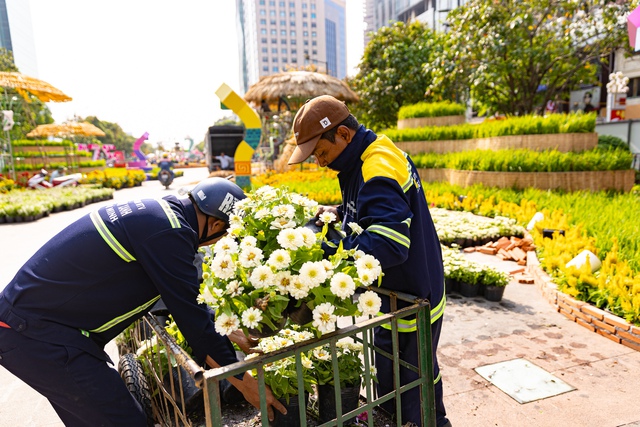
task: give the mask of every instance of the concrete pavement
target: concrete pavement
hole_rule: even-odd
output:
[[[640,426],[640,412],[638,408],[640,376],[640,353],[593,333],[564,317],[540,295],[536,287],[512,282],[506,289],[502,302],[488,302],[481,297],[467,298],[452,295],[448,298],[439,352],[439,359],[444,382],[445,402],[449,417],[454,427],[525,427],[590,426],[599,427]],[[473,368],[522,357],[573,386],[576,390],[530,403],[520,404],[476,373]],[[68,224],[99,205],[95,204],[74,211],[58,213],[32,223],[0,225],[0,287],[4,287],[22,264],[47,240]],[[32,426],[39,427],[60,427],[62,423],[46,400],[0,366],[0,427]],[[175,192],[179,187],[207,177],[206,169],[186,169],[184,178],[177,178],[168,192],[156,182],[145,182],[142,187],[115,192],[116,200],[161,196]],[[505,271],[512,271],[516,266],[510,262],[498,262],[495,257],[475,253],[467,255],[478,261],[487,263]],[[109,346],[110,353],[115,354],[115,346]]]

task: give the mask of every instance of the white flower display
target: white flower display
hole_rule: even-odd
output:
[[[380,308],[382,303],[381,299],[375,292],[371,291],[367,291],[359,296],[358,303],[358,310],[364,315],[376,315],[380,312]]]
[[[346,225],[352,230],[353,233],[360,235],[364,230],[360,225],[355,222],[350,222]]]
[[[367,291],[357,303],[353,298],[358,287],[380,283],[382,271],[376,258],[361,251],[337,248],[335,254],[325,257],[321,244],[326,241],[326,226],[318,233],[304,226],[315,214],[317,203],[302,196],[280,188],[262,187],[235,205],[230,228],[225,236],[205,251],[213,254],[206,256],[203,265],[203,280],[198,301],[212,307],[216,312],[216,330],[225,336],[238,329],[261,336],[272,335],[283,327],[286,321],[304,323],[314,331],[305,333],[307,339],[335,330],[338,317],[373,313],[378,305],[373,291]],[[283,342],[271,342],[270,348],[281,348]],[[335,221],[335,217],[325,216],[326,221]],[[297,315],[299,310],[306,311],[306,315]]]

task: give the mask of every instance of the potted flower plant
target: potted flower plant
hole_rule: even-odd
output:
[[[275,418],[269,425],[279,427],[299,425],[300,416],[298,378],[295,356],[291,355],[264,365],[264,374],[265,384],[269,386],[273,394],[287,409],[288,414],[284,415],[277,411],[274,412]],[[305,341],[314,337],[314,333],[306,330],[289,328],[281,330],[274,336],[261,339],[257,346],[262,352],[267,353],[287,347],[299,342]],[[308,398],[308,394],[313,391],[312,385],[316,383],[316,379],[313,373],[314,365],[308,354],[302,352],[301,357],[303,382],[305,398],[304,403]],[[245,360],[257,357],[257,352],[247,356]],[[255,368],[251,373],[257,377]]]
[[[508,273],[501,272],[489,267],[485,267],[482,272],[481,279],[485,286],[484,293],[484,298],[489,301],[500,302],[503,296],[505,288],[511,279]]]
[[[266,186],[248,194],[247,198],[237,203],[231,216],[228,234],[215,244],[211,256],[206,256],[203,266],[203,279],[199,300],[206,303],[216,310],[216,330],[225,336],[239,329],[249,334],[262,337],[274,334],[284,326],[290,311],[306,307],[311,314],[300,323],[311,323],[320,334],[333,331],[338,316],[373,314],[374,307],[352,301],[356,289],[380,282],[382,274],[380,263],[372,256],[354,249],[346,250],[340,245],[334,255],[324,259],[321,245],[328,230],[329,218],[324,218],[325,225],[318,234],[303,226],[315,213],[318,203],[285,189]],[[372,291],[366,291],[359,300],[371,302]]]
[[[314,370],[317,383],[319,420],[322,424],[336,418],[335,382],[333,358],[337,359],[338,365],[339,388],[341,395],[342,414],[352,411],[358,407],[362,377],[365,369],[362,357],[363,345],[347,339],[342,339],[336,343],[334,352],[329,343],[313,349],[311,357],[314,366]],[[349,424],[353,419],[344,422]]]

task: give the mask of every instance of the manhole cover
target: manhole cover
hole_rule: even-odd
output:
[[[476,372],[515,400],[520,403],[526,403],[557,395],[574,390],[576,389],[543,369],[524,359],[515,359],[507,361],[475,368]]]

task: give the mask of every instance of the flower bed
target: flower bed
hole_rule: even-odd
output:
[[[122,188],[128,188],[141,185],[147,178],[143,170],[134,170],[123,168],[109,168],[104,170],[93,170],[85,175],[81,181],[81,183],[86,184],[98,185],[107,188],[119,189]]]
[[[16,190],[0,195],[0,223],[7,223],[33,221],[55,212],[78,208],[87,204],[113,198],[113,190],[89,187],[61,187],[48,189],[44,191],[24,190]]]
[[[431,208],[430,210],[436,229],[439,238],[442,244],[446,245],[450,245],[454,243],[460,247],[481,246],[489,241],[496,240],[503,236],[508,237],[513,236],[522,237],[525,231],[524,227],[518,225],[514,219],[497,216],[493,218],[481,217],[468,212],[461,212],[449,211],[439,208]]]

